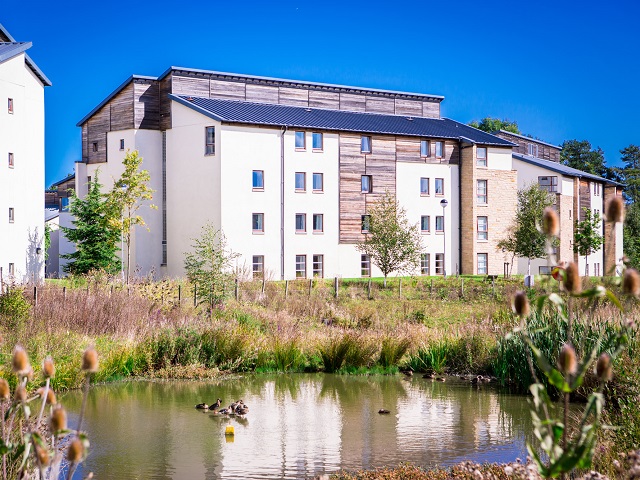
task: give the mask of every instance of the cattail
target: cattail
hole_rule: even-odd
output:
[[[47,394],[46,403],[50,405],[55,405],[57,404],[57,400],[54,391],[50,388],[48,389],[47,390]],[[45,389],[46,388],[42,387],[37,390],[38,397],[43,398]]]
[[[574,262],[570,262],[566,268],[566,272],[564,286],[567,291],[572,294],[579,294],[582,288],[581,284],[581,280],[578,269],[578,265]]]
[[[15,403],[21,403],[25,402],[27,398],[27,394],[26,389],[23,384],[19,384],[16,388],[15,392],[14,393],[14,399]]]
[[[82,459],[84,452],[84,447],[83,443],[79,438],[75,438],[69,445],[67,452],[67,459],[70,463],[75,464],[79,463]]]
[[[558,366],[561,372],[572,375],[576,373],[577,369],[577,363],[575,350],[572,346],[568,344],[564,344],[560,352],[558,359]]]
[[[98,355],[96,351],[93,347],[88,347],[85,351],[83,355],[82,366],[82,370],[89,373],[95,373],[98,369]]]
[[[613,374],[611,358],[607,353],[602,353],[598,359],[596,366],[596,374],[599,379],[604,382],[611,381]]]
[[[620,196],[615,196],[609,200],[606,206],[606,218],[608,222],[615,223],[620,223],[623,221],[624,213],[624,205],[622,200]]]
[[[44,378],[50,378],[54,377],[55,373],[55,367],[52,358],[49,356],[44,359],[42,369]]]
[[[560,227],[558,215],[554,208],[550,207],[545,207],[543,215],[543,232],[548,236],[558,236]]]
[[[630,295],[637,297],[640,295],[640,275],[637,270],[631,268],[627,268],[624,273],[623,278],[622,284],[624,293]]]
[[[12,366],[13,371],[19,376],[26,376],[31,368],[27,353],[21,346],[16,346],[13,351]]]
[[[10,397],[10,388],[8,383],[4,378],[0,378],[0,400],[8,400]]]
[[[50,458],[48,450],[36,444],[36,455],[40,466],[48,466],[50,462]]]
[[[65,409],[61,406],[57,406],[53,408],[49,421],[49,425],[51,433],[55,433],[67,429],[67,415]]]
[[[512,307],[514,312],[518,315],[522,317],[527,317],[530,312],[530,306],[528,298],[524,291],[517,291],[513,299]]]

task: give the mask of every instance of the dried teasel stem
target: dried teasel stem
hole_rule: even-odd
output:
[[[512,306],[514,312],[521,317],[527,317],[530,312],[530,306],[528,298],[524,291],[518,291],[514,296]]]
[[[576,353],[573,347],[569,344],[565,343],[562,348],[559,355],[558,360],[558,366],[560,371],[566,375],[574,375],[577,371],[577,362]]]
[[[49,398],[50,388],[49,390],[50,382],[50,377],[47,377],[44,389],[42,393],[42,403],[38,418],[36,424],[36,429],[39,427],[44,413],[45,407]],[[55,403],[55,395],[53,395],[53,399]]]
[[[80,433],[83,419],[86,407],[86,404],[89,392],[89,388],[91,380],[91,375],[98,370],[98,355],[96,351],[93,347],[88,347],[85,351],[83,355],[82,368],[86,373],[83,398],[80,415],[79,418],[77,430],[78,434]]]
[[[69,445],[66,458],[70,465],[67,478],[69,480],[71,480],[76,469],[79,464],[82,460],[84,453],[84,446],[81,440],[77,437],[73,439]]]
[[[623,293],[636,297],[640,296],[640,275],[637,270],[631,268],[627,268],[623,275],[622,285],[623,289]]]
[[[582,290],[581,279],[579,274],[578,265],[574,262],[570,262],[567,266],[564,284],[565,288],[570,294],[575,295],[579,294]]]
[[[543,215],[543,232],[549,237],[558,235],[560,228],[560,224],[558,215],[556,211],[553,207],[545,207]]]
[[[28,375],[31,368],[27,353],[21,346],[17,345],[14,349],[13,353],[12,362],[12,369],[15,374],[20,378],[24,377]]]
[[[613,372],[611,358],[607,353],[602,353],[598,359],[596,365],[596,374],[598,378],[602,383],[607,382],[611,380],[613,376]]]
[[[619,196],[615,196],[610,199],[606,206],[606,218],[608,222],[615,223],[619,223],[623,222],[624,218],[624,204],[622,200]]]

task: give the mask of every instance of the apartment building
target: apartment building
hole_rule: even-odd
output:
[[[239,254],[236,267],[245,273],[276,279],[379,276],[380,272],[355,246],[365,238],[370,207],[388,191],[406,208],[409,219],[420,226],[424,249],[418,274],[503,274],[504,254],[496,248],[515,211],[520,174],[514,165],[515,142],[440,116],[441,96],[298,81],[172,67],[158,77],[131,76],[77,124],[82,128],[82,161],[76,165],[76,189],[82,197],[86,192],[86,183],[99,169],[101,181],[107,190],[122,172],[122,160],[128,149],[137,149],[144,158],[143,167],[150,171],[157,210],[142,210],[149,229],[136,228],[132,246],[132,269],[177,277],[183,274],[183,258],[205,222],[223,230],[232,249]]]
[[[0,283],[38,281],[42,279],[44,271],[44,205],[42,201],[42,192],[44,188],[44,87],[51,86],[50,82],[25,51],[32,47],[31,42],[16,41],[4,27],[0,25],[0,259]]]

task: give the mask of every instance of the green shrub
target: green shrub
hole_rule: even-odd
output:
[[[3,326],[14,332],[22,330],[29,315],[31,309],[31,305],[27,300],[22,290],[17,288],[9,289],[7,293],[0,294],[0,320]]]
[[[332,373],[342,368],[346,358],[354,342],[350,334],[346,333],[339,337],[335,336],[326,340],[323,344],[318,347],[319,352],[325,372]]]
[[[411,344],[411,340],[407,338],[385,337],[382,342],[380,354],[378,360],[378,364],[385,368],[393,366],[397,366],[401,359],[408,350]]]
[[[419,348],[415,353],[410,355],[407,365],[412,371],[419,372],[431,372],[440,374],[443,373],[446,365],[447,357],[451,348],[448,342],[442,340],[430,345],[426,345]]]

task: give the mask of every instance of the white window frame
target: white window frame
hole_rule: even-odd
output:
[[[9,223],[14,223],[15,221],[15,211],[14,207],[9,207]]]
[[[312,274],[313,278],[324,278],[324,254],[313,254],[312,257]]]
[[[323,214],[313,214],[312,217],[312,232],[315,234],[323,233],[324,232],[323,228],[324,224]],[[316,228],[316,224],[318,219],[319,219],[320,227],[319,229]]]
[[[488,241],[488,216],[477,216],[477,241]]]
[[[260,234],[264,233],[264,213],[252,213],[252,233],[256,234]],[[254,228],[255,222],[258,218],[258,226],[261,228]]]
[[[420,269],[421,274],[426,276],[430,275],[430,254],[428,253],[424,253],[422,254],[421,255],[421,271]]]
[[[476,165],[480,167],[487,167],[487,148],[485,147],[477,147],[476,152]],[[481,156],[481,152],[483,152],[483,156]]]
[[[477,256],[477,274],[480,275],[488,275],[488,254],[486,253],[478,253]],[[480,264],[481,266],[481,262],[480,259],[483,258],[484,260],[484,271],[481,271]]]
[[[435,274],[438,275],[444,275],[444,265],[445,267],[444,258],[444,253],[436,253],[435,256]]]
[[[15,159],[14,154],[13,152],[9,152],[8,155],[8,167],[10,168],[14,168],[15,164]]]
[[[295,216],[295,233],[298,234],[305,234],[307,233],[306,224],[306,214],[304,213],[296,213]],[[301,227],[303,228],[298,228],[299,219],[301,222]]]
[[[306,192],[306,172],[295,172],[294,181],[294,186],[295,192],[301,193]],[[298,179],[301,178],[302,180],[302,187],[298,187]]]
[[[252,274],[253,278],[264,278],[264,255],[252,255]]]
[[[307,278],[306,267],[307,269],[306,260],[306,254],[300,255],[295,255],[295,278]]]
[[[428,177],[421,177],[420,180],[420,195],[423,196],[430,196],[430,178]],[[422,187],[426,185],[426,190]]]
[[[478,205],[484,205],[488,204],[488,180],[484,179],[478,179],[476,182],[476,201]],[[480,185],[484,185],[484,193],[481,193]]]
[[[253,170],[252,173],[252,190],[255,191],[264,191],[264,170]],[[256,179],[260,179],[261,186],[256,185]]]
[[[438,215],[437,217],[436,215],[435,229],[436,233],[444,233],[444,216],[442,215]],[[441,228],[438,228],[438,224],[440,223]]]
[[[444,141],[436,141],[435,144],[435,154],[436,158],[444,158],[445,156],[445,146]],[[439,155],[438,150],[440,150],[440,154]]]
[[[13,114],[14,112],[14,102],[13,98],[8,98],[8,112],[9,114]]]
[[[528,143],[528,154],[529,156],[538,157],[538,145],[533,143]]]
[[[295,131],[294,136],[294,141],[295,149],[299,151],[303,151],[306,150],[306,132],[302,131]],[[302,146],[298,146],[298,140],[302,138]]]
[[[205,156],[210,156],[215,155],[215,126],[205,126]],[[209,132],[213,132],[213,141],[211,142],[209,141],[210,137]]]
[[[371,277],[371,260],[369,256],[365,254],[361,254],[361,277]]]
[[[445,189],[444,178],[435,178],[434,194],[437,196],[444,196]],[[440,192],[438,192],[438,182],[439,184],[440,182],[441,186]]]
[[[314,172],[312,175],[312,189],[313,193],[322,193],[324,190],[324,184],[323,173],[318,172]],[[320,178],[320,189],[316,188],[316,181],[315,183],[316,178]]]
[[[421,218],[420,225],[421,233],[426,234],[430,233],[430,216],[428,215],[422,215]],[[426,224],[427,228],[425,230],[424,226],[425,218],[426,220]]]
[[[426,158],[430,157],[430,141],[428,140],[421,140],[420,143],[420,155],[422,158]]]

